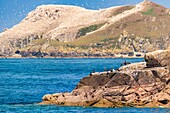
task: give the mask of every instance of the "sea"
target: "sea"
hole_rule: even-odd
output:
[[[46,94],[50,94],[60,92],[71,92],[76,86],[76,85],[81,79],[89,74],[93,71],[100,72],[104,71],[105,68],[109,70],[113,68],[114,70],[118,69],[123,62],[126,61],[131,63],[144,61],[144,59],[138,58],[132,58],[134,59],[126,58],[80,58],[82,59],[76,58],[64,58],[36,59],[25,58],[21,59],[0,59],[0,113],[170,113],[170,109],[158,108],[104,108],[82,107],[68,107],[53,105],[38,105],[38,103],[42,101],[42,97]]]

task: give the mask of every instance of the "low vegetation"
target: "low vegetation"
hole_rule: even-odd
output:
[[[81,28],[78,32],[76,38],[78,38],[82,36],[84,36],[88,33],[96,30],[103,26],[105,24],[95,24],[97,25],[93,25],[83,28]]]
[[[142,12],[142,14],[147,15],[156,16],[156,14],[154,14],[154,10],[155,9],[151,8],[149,9],[145,12]]]

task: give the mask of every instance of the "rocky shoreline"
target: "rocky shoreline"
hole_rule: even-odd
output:
[[[78,53],[74,52],[68,53],[56,52],[52,53],[40,52],[24,52],[16,51],[15,54],[8,54],[10,55],[4,54],[0,54],[0,58],[143,58],[145,54],[146,53],[136,52],[123,52],[118,54],[108,53],[101,53],[103,54],[99,53]]]
[[[38,104],[52,104],[66,106],[80,106],[103,107],[112,107],[110,108],[119,107],[159,107],[170,108],[170,53],[170,49],[168,50],[161,50],[145,54],[145,62],[131,64],[124,66],[120,67],[118,70],[111,72],[93,73],[82,79],[80,81],[76,87],[72,92],[68,93],[64,93],[48,94],[42,97],[43,100],[44,101]]]

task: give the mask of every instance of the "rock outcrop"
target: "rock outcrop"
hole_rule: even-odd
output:
[[[147,63],[147,67],[162,67],[169,66],[170,68],[170,61],[169,63],[170,59],[169,61],[170,57],[170,50],[160,50],[155,52],[149,53],[145,56],[145,59]]]
[[[136,63],[120,67],[119,69],[113,72],[104,72],[95,74],[93,73],[82,79],[80,81],[76,87],[72,92],[68,93],[62,93],[50,94],[46,95],[42,98],[43,100],[42,104],[53,104],[67,106],[82,106],[105,107],[165,107],[170,108],[170,62],[169,54],[170,50],[166,50],[156,51],[152,53],[148,53],[145,58],[146,62]]]

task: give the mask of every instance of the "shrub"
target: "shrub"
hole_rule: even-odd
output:
[[[84,36],[88,33],[96,30],[100,28],[103,24],[95,24],[97,25],[93,25],[83,28],[81,28],[78,32],[76,38],[78,38],[82,36]]]
[[[151,8],[149,9],[145,12],[142,12],[142,14],[147,15],[156,16],[156,14],[154,14],[154,10],[155,9]]]

